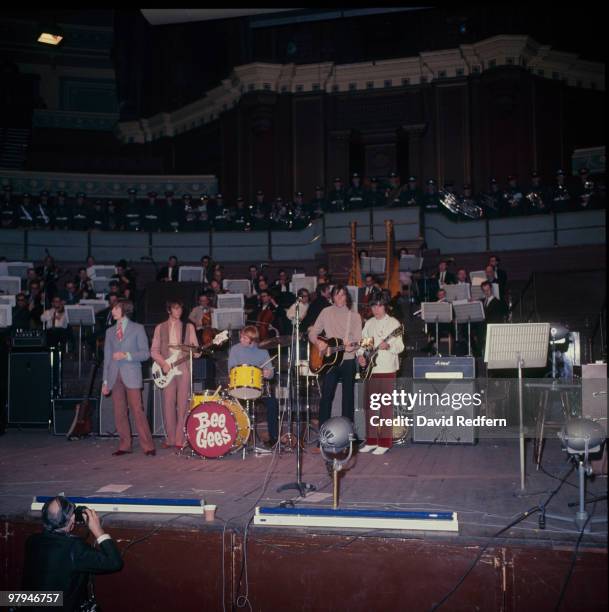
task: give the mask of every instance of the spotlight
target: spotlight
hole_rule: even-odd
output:
[[[45,24],[39,28],[39,33],[37,41],[42,44],[54,46],[58,46],[63,40],[64,36],[63,30],[55,24]]]

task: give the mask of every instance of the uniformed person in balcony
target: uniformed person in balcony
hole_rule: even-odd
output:
[[[402,186],[400,176],[395,172],[391,172],[389,175],[388,185],[385,191],[386,205],[392,207],[397,206],[401,206],[404,204],[402,195],[405,190],[405,186]]]
[[[45,190],[40,192],[38,202],[34,207],[35,223],[36,227],[43,229],[50,229],[52,226],[52,212],[49,200],[49,192]]]
[[[106,210],[106,219],[107,225],[106,229],[109,231],[118,231],[123,229],[123,221],[122,214],[120,208],[119,203],[113,200],[108,200],[105,204]]]
[[[148,232],[157,232],[161,231],[161,221],[160,208],[157,199],[157,193],[153,191],[148,193],[148,199],[142,208],[142,230]]]
[[[502,211],[503,201],[502,193],[498,182],[495,178],[491,178],[488,191],[480,196],[480,204],[483,208],[484,216],[490,218],[494,218],[500,216]]]
[[[201,194],[198,203],[196,211],[198,216],[197,217],[199,220],[201,212],[206,212],[209,219],[209,214],[211,211],[211,206],[209,196],[206,194]]]
[[[97,199],[94,204],[93,209],[91,213],[91,230],[106,231],[108,228],[107,213],[106,204],[99,199]]]
[[[214,209],[215,207],[214,217],[212,221],[214,230],[217,231],[226,231],[231,229],[231,225],[228,206],[224,200],[222,193],[216,194]]]
[[[550,191],[550,201],[552,210],[558,212],[563,212],[569,210],[572,197],[572,188],[570,189],[567,184],[567,179],[564,170],[560,169],[556,173],[556,177],[555,182]]]
[[[516,175],[509,175],[507,178],[507,185],[503,192],[503,204],[502,213],[508,216],[515,216],[522,215],[525,209],[523,189],[519,185]]]
[[[329,212],[343,212],[346,208],[346,203],[347,195],[343,185],[342,179],[340,177],[336,177],[333,182],[333,188],[328,195],[329,205]]]
[[[243,196],[238,196],[236,200],[235,206],[232,210],[230,216],[230,226],[232,231],[249,231],[251,227],[249,211],[245,204],[245,200]]]
[[[291,212],[281,196],[279,196],[274,200],[273,209],[271,215],[271,228],[278,231],[284,231],[292,228],[292,216]]]
[[[165,205],[162,211],[162,224],[164,231],[173,232],[178,232],[184,223],[184,207],[180,202],[175,199],[173,191],[167,190],[169,191],[165,191]]]
[[[526,191],[524,205],[525,212],[528,214],[535,214],[550,212],[550,201],[547,187],[543,184],[541,174],[536,171],[532,171],[530,177],[530,184]]]
[[[130,231],[140,231],[142,226],[141,206],[137,200],[137,190],[133,188],[128,190],[128,199],[124,209],[124,229]]]
[[[182,208],[183,222],[181,229],[185,231],[196,231],[197,219],[198,215],[191,194],[185,193],[182,197]]]
[[[377,208],[385,206],[385,199],[384,192],[380,188],[378,179],[375,177],[370,177],[369,182],[369,186],[364,193],[364,204],[365,208]]]
[[[363,208],[365,206],[364,191],[361,181],[360,175],[356,172],[354,172],[351,177],[351,183],[348,190],[347,189],[346,205],[347,210],[355,210]]]
[[[310,217],[313,219],[319,218],[325,214],[329,209],[329,204],[328,200],[324,197],[324,190],[322,186],[316,184],[315,189],[315,193],[313,198],[310,202],[308,206]]]
[[[66,195],[64,191],[59,191],[57,194],[53,217],[53,228],[59,230],[70,230],[72,223],[72,211],[70,206],[67,201]]]
[[[400,200],[403,205],[408,206],[420,206],[422,202],[422,198],[423,194],[418,186],[417,179],[416,177],[411,175],[408,179],[407,185],[400,195]]]
[[[195,230],[199,232],[210,232],[212,225],[209,219],[209,215],[207,209],[205,209],[198,213],[197,218],[195,222]]]
[[[87,206],[86,201],[86,194],[83,192],[79,192],[76,197],[76,200],[72,210],[72,214],[71,229],[78,231],[89,231],[91,224],[90,211]]]
[[[457,197],[457,202],[461,210],[461,217],[472,219],[481,218],[485,215],[483,209],[479,203],[478,198],[474,195],[471,184],[467,183],[463,185],[462,194]]]
[[[434,179],[428,179],[426,183],[426,187],[425,192],[423,196],[423,206],[425,210],[431,212],[435,212],[439,211],[440,207],[439,195],[437,191],[436,183]]]
[[[588,210],[600,207],[600,202],[599,191],[596,184],[591,175],[587,167],[579,168],[578,177],[573,187],[573,197],[571,201],[571,210]]]
[[[22,200],[17,209],[18,215],[18,226],[21,228],[26,229],[34,227],[35,221],[35,213],[31,196],[27,191],[22,197]]]
[[[272,208],[272,205],[266,201],[264,193],[262,189],[257,189],[254,200],[249,207],[250,222],[253,230],[259,230],[268,229],[270,216]]]
[[[12,185],[3,185],[2,202],[0,209],[0,223],[2,227],[8,229],[17,227],[18,221],[18,210],[12,196]]]
[[[297,191],[294,197],[294,200],[289,208],[292,212],[293,218],[292,229],[298,230],[303,229],[308,225],[310,217],[307,205],[304,200],[304,193],[301,191]]]

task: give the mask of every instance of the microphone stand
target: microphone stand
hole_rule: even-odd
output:
[[[292,356],[288,371],[289,373],[295,362],[296,364],[295,384],[296,390],[296,398],[295,402],[296,410],[296,426],[297,430],[296,441],[296,481],[282,485],[277,490],[277,492],[294,489],[298,491],[301,497],[305,497],[307,492],[311,492],[317,490],[313,484],[302,482],[302,452],[300,436],[301,434],[301,414],[299,388],[300,390],[299,380],[298,363],[299,353],[295,361],[293,357],[295,351],[291,351]],[[300,304],[297,300],[295,312],[295,317],[294,332],[296,336],[296,342],[297,344],[300,331],[300,325],[299,316]],[[291,400],[291,385],[289,385],[290,390],[289,397]]]

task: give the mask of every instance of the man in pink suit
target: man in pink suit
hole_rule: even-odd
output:
[[[171,369],[171,365],[166,360],[174,353],[178,361],[184,359],[182,363],[176,367],[179,374],[175,375],[167,387],[163,388],[163,410],[166,438],[163,447],[168,448],[175,446],[179,448],[183,447],[185,443],[185,437],[184,428],[189,406],[190,392],[190,366],[187,352],[168,348],[180,344],[198,345],[195,328],[191,322],[184,323],[182,319],[183,311],[183,303],[177,300],[167,301],[168,320],[156,326],[151,349],[151,355],[153,359],[162,369],[166,375]]]

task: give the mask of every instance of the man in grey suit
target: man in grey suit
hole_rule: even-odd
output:
[[[121,300],[112,308],[112,315],[117,324],[107,329],[105,337],[103,382],[102,391],[105,396],[112,394],[115,422],[120,441],[119,448],[112,455],[117,456],[131,453],[131,432],[127,409],[131,410],[139,438],[140,444],[146,456],[154,456],[156,452],[148,422],[143,410],[142,393],[142,379],[141,362],[146,361],[150,356],[148,340],[143,326],[130,320],[130,316],[133,312],[133,303],[128,300]]]

